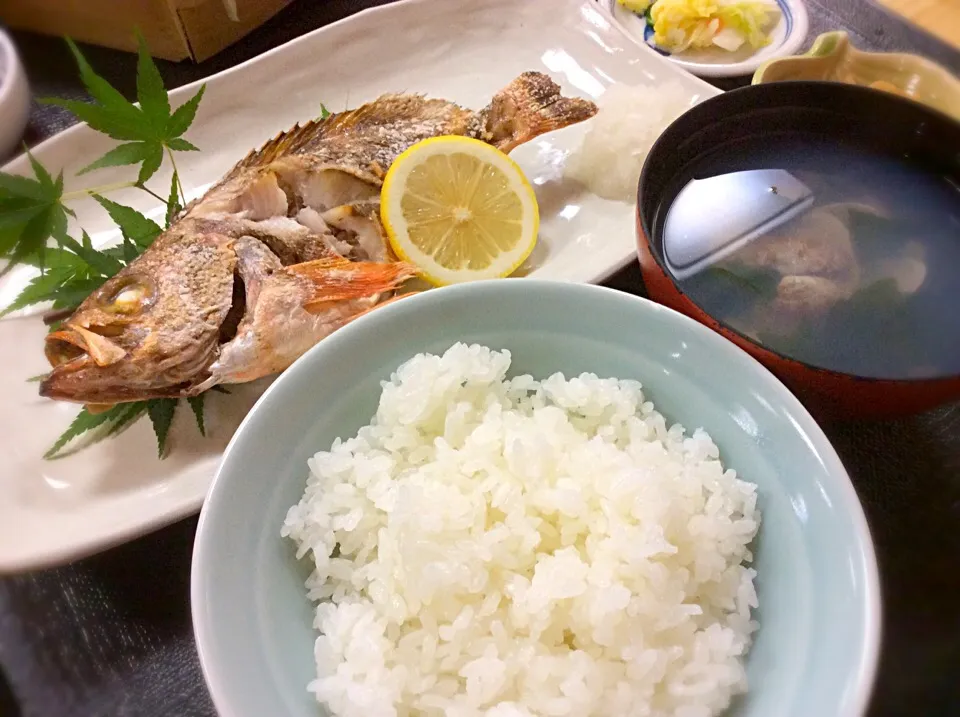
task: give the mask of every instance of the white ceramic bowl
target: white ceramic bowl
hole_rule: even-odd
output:
[[[639,379],[669,421],[707,429],[732,467],[758,485],[762,522],[756,550],[759,631],[746,663],[751,689],[723,717],[863,717],[871,691],[880,643],[880,600],[877,568],[867,523],[851,482],[827,438],[794,396],[749,355],[697,322],[645,299],[591,285],[521,279],[470,283],[429,291],[377,310],[330,335],[279,377],[248,415],[228,447],[201,514],[192,567],[192,611],[201,664],[220,717],[320,717],[327,714],[306,689],[315,674],[313,612],[303,586],[310,567],[279,534],[288,509],[302,496],[309,457],[367,423],[376,410],[383,381],[403,362],[422,351],[441,352],[457,340],[511,350],[511,373],[545,377],[559,370],[571,376],[584,372]]]
[[[5,159],[15,152],[22,139],[29,117],[31,98],[27,77],[11,37],[0,29],[0,159]]]

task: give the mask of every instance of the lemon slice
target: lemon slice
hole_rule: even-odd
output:
[[[396,159],[385,177],[381,195],[381,218],[391,246],[399,257],[418,266],[426,279],[437,286],[507,276],[518,268],[531,253],[537,241],[539,214],[534,192],[519,166],[501,151],[481,141],[459,136],[442,136],[428,139],[415,144]]]

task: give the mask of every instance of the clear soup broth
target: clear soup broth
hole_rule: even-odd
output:
[[[960,375],[960,189],[954,179],[933,175],[902,159],[870,154],[809,138],[776,140],[762,147],[735,144],[700,160],[672,203],[661,226],[665,262],[686,295],[715,318],[771,350],[812,365],[841,372],[883,379],[926,378]]]

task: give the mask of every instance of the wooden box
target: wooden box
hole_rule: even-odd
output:
[[[136,51],[135,28],[143,34],[154,57],[177,61],[189,58],[201,61],[217,53],[263,23],[293,0],[0,0],[0,20],[13,28],[51,35],[68,36],[78,41],[128,51]]]

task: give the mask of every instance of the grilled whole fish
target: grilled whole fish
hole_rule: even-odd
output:
[[[414,95],[386,95],[357,109],[298,126],[273,139],[238,163],[217,185],[187,207],[149,249],[90,296],[46,340],[45,353],[53,369],[40,386],[41,396],[91,404],[110,404],[151,398],[192,396],[219,384],[248,382],[281,371],[328,334],[380,304],[417,270],[392,256],[379,220],[379,195],[383,176],[397,157],[416,142],[438,135],[463,135],[481,139],[506,152],[541,134],[588,119],[598,111],[586,100],[562,97],[558,86],[543,74],[527,71],[494,96],[488,107],[474,112],[447,101]]]

